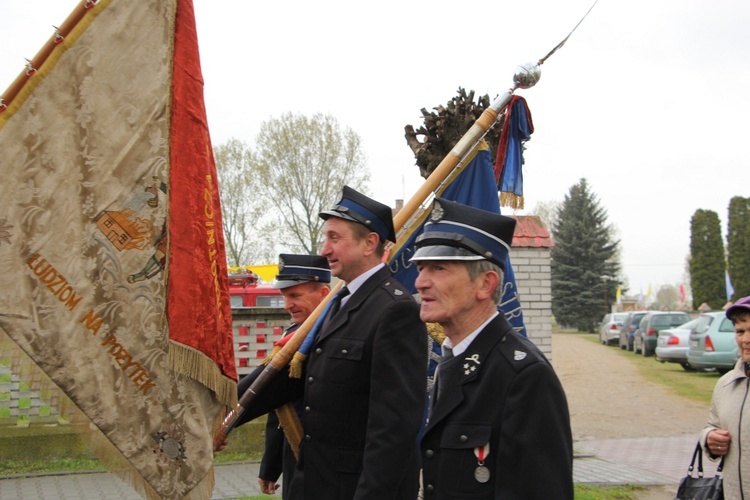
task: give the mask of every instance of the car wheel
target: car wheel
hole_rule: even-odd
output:
[[[627,350],[627,345],[620,344],[621,351],[622,350]]]
[[[685,362],[680,363],[680,364],[685,371],[690,371],[688,372],[696,371],[696,369],[692,367],[689,363]]]
[[[635,354],[639,354],[640,352],[640,350],[638,348],[637,342],[634,341],[633,347],[633,351]]]
[[[649,355],[645,346],[645,343],[642,343],[641,349],[641,353],[643,357],[648,357]]]

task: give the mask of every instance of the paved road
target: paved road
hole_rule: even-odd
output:
[[[673,485],[675,490],[680,478],[685,475],[687,464],[695,443],[695,436],[691,434],[679,437],[620,439],[578,442],[575,446],[577,455],[574,461],[574,479],[576,483],[606,484]],[[112,474],[102,473],[44,475],[27,478],[0,478],[0,499],[4,499],[115,500],[137,500],[141,498],[128,485]],[[260,494],[257,484],[258,463],[253,462],[222,464],[215,466],[216,483],[212,499],[227,499]],[[707,463],[707,473],[713,473],[716,465]]]

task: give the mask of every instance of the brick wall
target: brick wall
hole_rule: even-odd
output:
[[[524,320],[527,330],[528,337],[534,342],[551,361],[552,357],[551,335],[552,331],[551,292],[551,271],[550,248],[544,247],[517,248],[513,247],[510,253],[520,300],[523,310]]]

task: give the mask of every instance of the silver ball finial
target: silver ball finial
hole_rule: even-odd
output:
[[[513,77],[513,81],[517,88],[526,89],[533,87],[538,82],[541,77],[541,68],[539,64],[531,63],[530,62],[518,66]]]

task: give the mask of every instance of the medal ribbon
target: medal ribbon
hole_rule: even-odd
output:
[[[474,453],[478,460],[478,465],[483,465],[486,458],[489,454],[490,450],[490,443],[488,442],[482,447],[478,447],[474,449]]]

